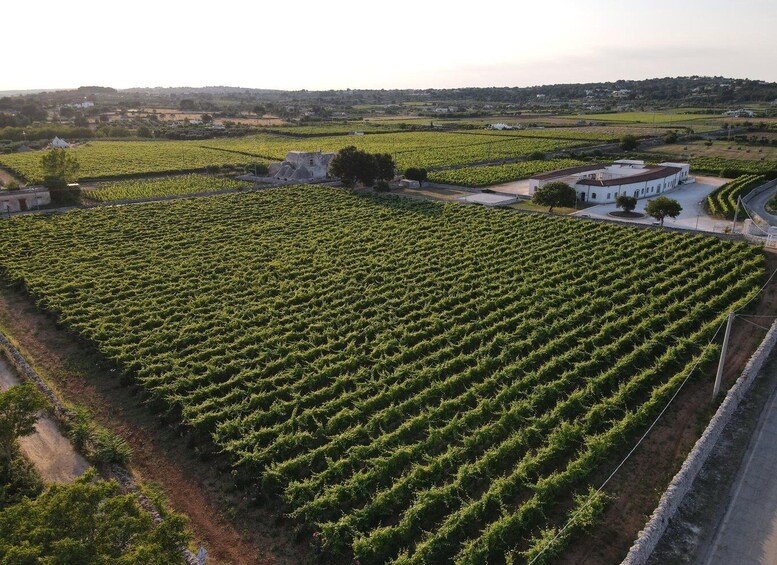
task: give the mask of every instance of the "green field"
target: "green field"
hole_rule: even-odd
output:
[[[599,473],[609,471],[664,406],[728,312],[754,295],[763,277],[763,254],[745,243],[599,223],[405,199],[356,196],[344,190],[303,186],[207,198],[14,218],[0,223],[0,267],[11,281],[22,283],[41,305],[141,384],[151,398],[207,437],[235,463],[235,479],[244,488],[282,496],[290,513],[336,563],[447,563],[526,562],[525,555],[541,546],[544,532],[565,522]]]
[[[148,198],[239,189],[248,187],[252,184],[237,180],[194,174],[154,178],[126,180],[98,183],[93,189],[85,190],[84,197],[99,202],[105,202]]]
[[[528,178],[535,174],[563,168],[587,164],[583,161],[568,159],[553,159],[551,160],[534,160],[490,166],[470,167],[433,172],[429,176],[429,180],[433,182],[473,187],[489,186],[519,179]]]
[[[69,150],[76,156],[80,164],[80,178],[95,179],[139,175],[149,173],[194,171],[221,165],[239,165],[256,162],[282,161],[290,150],[311,151],[321,150],[335,152],[350,144],[373,153],[389,153],[393,155],[400,170],[411,166],[438,167],[518,157],[537,151],[544,152],[575,147],[586,144],[585,140],[482,136],[459,133],[427,132],[408,132],[360,136],[344,135],[303,138],[265,134],[248,137],[190,141],[125,142],[93,141]],[[41,152],[28,153],[0,155],[0,164],[33,183],[42,181]]]
[[[579,119],[614,122],[655,124],[660,125],[672,125],[686,122],[707,121],[716,121],[722,124],[723,120],[722,116],[717,116],[706,114],[676,113],[659,111],[655,113],[651,112],[627,112],[592,114],[581,114],[574,117]]]
[[[79,175],[81,179],[116,177],[139,174],[196,170],[214,166],[242,164],[261,160],[236,153],[203,148],[201,142],[189,141],[92,141],[68,150],[77,157],[80,167]],[[31,182],[41,182],[43,177],[41,162],[42,152],[36,151],[16,154],[0,155],[0,165],[8,168]]]

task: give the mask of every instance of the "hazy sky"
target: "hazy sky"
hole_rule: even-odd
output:
[[[535,0],[531,2],[482,0],[465,2],[409,0],[382,2],[340,0],[252,1],[154,1],[112,2],[85,0],[6,1],[0,9],[3,45],[0,68],[0,90],[76,87],[87,84],[116,87],[221,85],[279,89],[414,88],[470,86],[516,86],[689,75],[715,75],[777,81],[777,0],[653,0],[646,2],[603,0]]]

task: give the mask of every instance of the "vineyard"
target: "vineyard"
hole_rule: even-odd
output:
[[[128,180],[98,183],[95,188],[85,192],[86,198],[99,202],[106,202],[199,193],[238,189],[250,187],[250,183],[229,178],[222,178],[193,174],[148,179]]]
[[[761,175],[746,175],[740,177],[735,180],[720,186],[707,196],[707,207],[711,215],[730,219],[734,218],[738,205],[738,198],[746,195],[755,188],[764,183],[765,177]]]
[[[429,175],[429,180],[433,182],[474,187],[489,186],[524,178],[528,178],[535,174],[563,168],[587,164],[581,161],[569,159],[554,159],[552,160],[533,160],[500,165],[473,167],[445,170],[434,172]]]
[[[17,217],[0,223],[0,266],[10,280],[23,284],[39,304],[140,383],[153,403],[209,437],[233,459],[235,480],[244,488],[281,495],[293,517],[334,562],[385,563],[522,563],[540,550],[585,498],[597,472],[608,471],[668,401],[729,310],[753,297],[763,277],[763,257],[758,250],[740,242],[599,223],[396,198],[358,196],[339,189],[303,186],[109,209],[97,208],[54,215]],[[598,496],[569,532],[595,518],[605,501]],[[564,534],[544,557],[556,554],[571,539]],[[717,352],[713,346],[703,357],[710,361]]]
[[[342,135],[302,138],[266,134],[241,138],[229,138],[200,141],[169,141],[143,142],[93,141],[69,150],[79,159],[81,179],[112,178],[150,173],[173,172],[191,172],[211,167],[283,160],[289,150],[335,152],[350,144],[373,153],[391,153],[400,169],[414,166],[439,167],[518,157],[538,151],[544,152],[575,147],[586,143],[582,141],[536,138],[479,136],[462,133],[413,132],[358,136]],[[41,151],[15,154],[0,155],[0,164],[31,182],[42,181]]]
[[[192,171],[214,166],[241,164],[259,160],[243,155],[201,147],[198,142],[180,141],[94,141],[68,150],[77,157],[80,167],[79,175],[83,179],[127,176],[145,173]],[[5,166],[31,182],[41,182],[43,177],[41,161],[42,152],[27,152],[14,154],[0,155],[0,165]]]

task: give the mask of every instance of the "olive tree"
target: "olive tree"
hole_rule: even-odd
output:
[[[619,195],[616,199],[616,207],[624,210],[624,212],[629,213],[633,211],[636,207],[637,203],[637,199],[635,197],[626,195]]]
[[[664,196],[660,196],[654,199],[649,200],[645,209],[647,214],[660,222],[662,228],[666,217],[676,218],[682,210],[682,207],[678,201]]]
[[[566,183],[559,181],[555,181],[546,184],[536,190],[531,200],[536,204],[544,206],[549,206],[549,212],[552,212],[553,208],[557,206],[564,207],[571,207],[575,205],[576,201],[576,193],[574,189]]]

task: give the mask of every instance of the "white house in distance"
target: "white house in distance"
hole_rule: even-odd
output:
[[[602,164],[586,165],[556,170],[536,175],[529,180],[530,195],[539,188],[550,182],[562,181],[575,188],[579,201],[597,203],[613,203],[619,195],[628,195],[636,198],[653,197],[672,189],[689,179],[689,164],[667,162],[656,165],[645,165],[644,160],[616,160],[610,165]]]
[[[59,137],[55,137],[49,145],[53,148],[67,148],[71,147],[71,144],[60,138]]]
[[[333,153],[290,151],[283,162],[269,164],[269,176],[279,180],[284,180],[307,181],[327,178],[329,165],[335,154]]]

